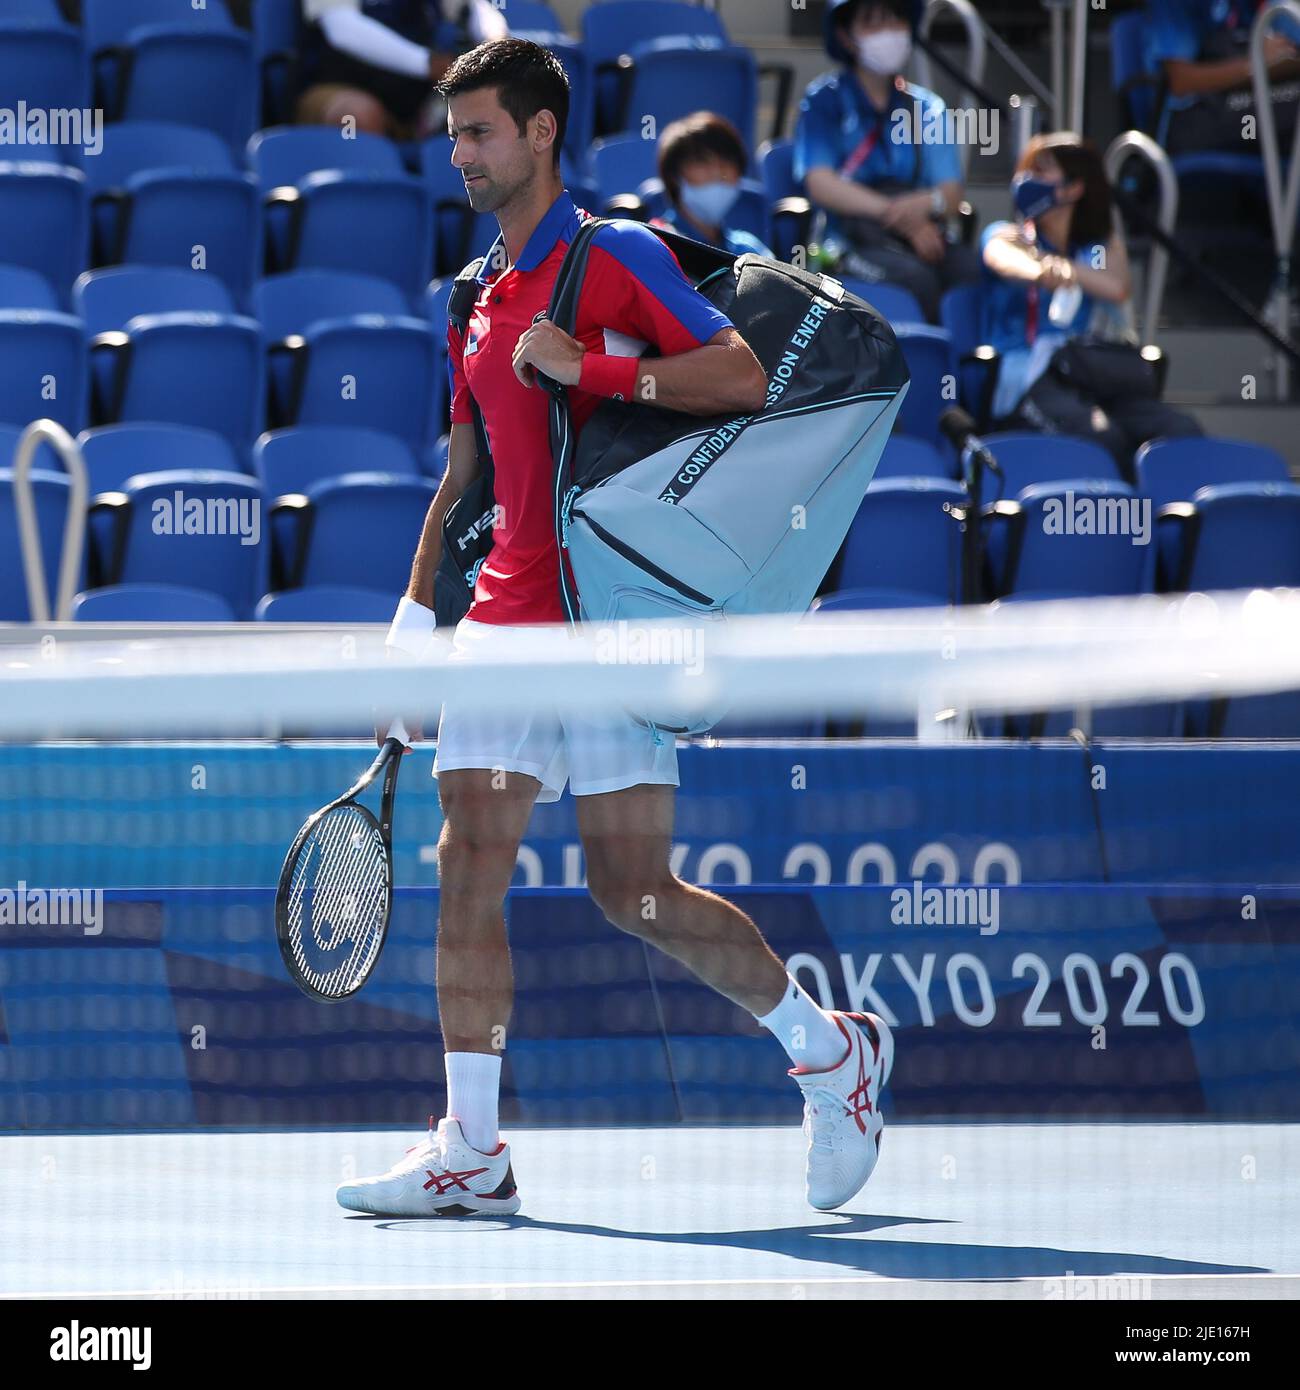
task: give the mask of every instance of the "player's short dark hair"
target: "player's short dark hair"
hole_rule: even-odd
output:
[[[714,112],[700,111],[674,121],[664,129],[658,145],[657,160],[659,175],[669,199],[675,204],[678,199],[682,182],[681,171],[685,165],[695,160],[716,156],[735,165],[742,177],[748,165],[748,154],[738,130],[728,119]]]
[[[1112,196],[1102,157],[1093,142],[1073,132],[1065,131],[1035,136],[1026,145],[1017,163],[1016,173],[1029,171],[1040,154],[1050,154],[1061,167],[1066,182],[1083,181],[1083,193],[1074,207],[1070,227],[1070,251],[1092,244],[1107,242],[1113,229]]]
[[[544,109],[552,112],[558,125],[553,151],[554,164],[558,166],[569,114],[569,82],[563,66],[554,53],[538,44],[516,37],[506,37],[483,43],[458,57],[436,85],[436,90],[445,99],[483,88],[496,88],[499,103],[511,116],[521,137],[525,134],[528,120]]]

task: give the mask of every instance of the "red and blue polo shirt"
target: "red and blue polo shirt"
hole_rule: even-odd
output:
[[[550,453],[547,394],[538,386],[525,387],[516,376],[511,362],[518,339],[549,306],[553,286],[570,240],[588,216],[564,190],[534,229],[515,265],[494,274],[486,261],[478,279],[482,285],[463,340],[451,325],[448,334],[452,424],[472,423],[471,394],[480,407],[494,460],[494,498],[500,509],[490,552],[480,568],[468,618],[484,623],[519,624],[563,621],[554,526],[553,461]],[[639,375],[638,356],[650,344],[664,357],[699,348],[732,322],[694,289],[669,248],[647,226],[620,220],[599,230],[591,244],[574,335],[587,349],[582,378],[598,390],[568,389],[574,429],[579,432],[604,397],[631,398]]]

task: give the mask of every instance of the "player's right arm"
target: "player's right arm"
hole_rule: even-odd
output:
[[[427,512],[403,601],[388,640],[388,645],[413,653],[420,647],[420,631],[431,632],[433,627],[434,579],[441,557],[443,521],[447,512],[481,471],[473,423],[453,423],[450,431],[447,468]],[[422,719],[407,714],[403,719],[411,743],[423,738]],[[391,717],[381,715],[376,718],[376,742],[382,745],[393,722]],[[399,628],[403,630],[403,637],[397,641]]]

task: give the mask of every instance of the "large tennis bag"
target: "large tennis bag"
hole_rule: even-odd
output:
[[[731,319],[763,365],[769,383],[766,406],[754,415],[700,417],[641,402],[602,401],[575,441],[565,388],[538,375],[550,395],[551,444],[555,465],[555,522],[564,610],[571,621],[617,622],[661,618],[719,620],[736,613],[804,611],[839,549],[877,466],[908,384],[908,371],[892,331],[874,310],[831,278],[750,253],[737,257],[662,228],[652,228],[670,247],[697,289]],[[489,546],[490,497],[480,485],[443,531],[448,587],[456,570],[468,586]],[[592,218],[574,236],[558,276],[547,316],[562,330],[572,334],[590,243],[605,220]],[[638,712],[649,721],[672,732],[703,732],[726,711],[721,708],[699,717],[666,708]]]

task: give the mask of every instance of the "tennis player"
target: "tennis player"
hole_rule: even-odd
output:
[[[535,801],[556,801],[568,781],[574,795],[590,893],[610,923],[667,953],[757,1019],[785,1049],[805,1099],[808,1201],[819,1210],[835,1209],[858,1193],[876,1165],[882,1130],[879,1099],[892,1062],[892,1035],[876,1015],[823,1011],[786,971],[750,918],[725,899],[678,880],[669,865],[677,770],[674,740],[622,713],[577,719],[552,708],[490,718],[447,702],[440,717],[435,767],[444,822],[439,843],[438,1004],[446,1051],[447,1115],[386,1174],[340,1185],[337,1199],[348,1210],[406,1216],[511,1214],[521,1207],[508,1146],[498,1134],[498,1091],[514,985],[502,907]],[[569,103],[567,78],[556,56],[534,43],[511,37],[485,43],[458,58],[439,85],[448,103],[453,165],[462,172],[471,207],[497,216],[509,264],[482,267],[482,287],[463,339],[451,328],[452,422],[447,470],[431,507],[388,641],[396,649],[418,653],[431,640],[434,579],[445,512],[479,471],[470,396],[481,408],[495,463],[494,494],[500,510],[468,613],[455,630],[453,659],[469,661],[508,648],[525,625],[562,621],[546,396],[533,374],[541,370],[568,387],[575,428],[581,428],[602,398],[641,400],[700,416],[758,411],[766,399],[764,370],[731,322],[694,289],[669,249],[649,228],[626,220],[600,230],[593,243],[572,338],[543,318],[567,244],[585,219],[561,184],[559,161]],[[660,355],[642,363],[638,355],[651,344]]]

